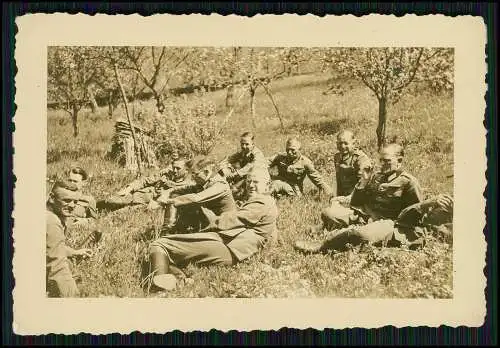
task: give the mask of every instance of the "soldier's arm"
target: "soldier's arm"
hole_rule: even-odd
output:
[[[224,197],[229,192],[230,194],[230,189],[228,185],[223,183],[218,182],[204,190],[198,193],[192,193],[179,196],[172,199],[175,207],[177,207],[192,204],[203,204],[210,201]]]
[[[327,194],[331,194],[332,190],[328,184],[327,184],[322,176],[317,169],[316,169],[311,161],[307,161],[304,165],[304,167],[309,178],[314,185],[319,188],[324,190]]]
[[[253,161],[249,163],[241,168],[236,170],[237,174],[241,177],[245,176],[246,175],[251,171],[253,167],[257,166],[265,168],[267,168],[268,164],[266,159],[264,155],[259,151],[260,152],[255,152],[254,155]]]
[[[410,206],[416,203],[418,203],[422,202],[423,198],[422,190],[419,184],[416,180],[412,179],[408,182],[404,194],[404,198],[406,205],[406,206]]]
[[[264,202],[257,200],[246,204],[238,210],[225,212],[218,216],[213,223],[214,230],[229,230],[242,227],[251,227],[257,224],[267,212],[269,209]]]
[[[268,167],[272,167],[276,165],[279,158],[280,157],[278,153],[267,158],[266,160]]]

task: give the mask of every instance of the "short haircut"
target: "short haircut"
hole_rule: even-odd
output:
[[[253,141],[255,137],[253,133],[248,131],[249,132],[243,132],[245,133],[241,134],[240,138],[249,138]]]
[[[291,137],[293,138],[289,138],[286,142],[286,147],[288,147],[295,143],[296,144],[297,144],[299,148],[301,147],[301,143],[300,142],[296,137]]]
[[[349,135],[354,141],[355,139],[354,132],[348,129],[346,129],[341,131],[340,131],[337,136],[337,140],[338,139],[342,136]]]
[[[208,158],[204,156],[197,156],[190,161],[189,169],[193,172],[197,172],[204,169],[209,167],[215,164],[213,160]]]
[[[51,190],[51,193],[55,193],[57,189],[61,188],[64,189],[72,191],[78,191],[78,189],[77,185],[71,182],[66,179],[62,180],[60,180],[56,181]]]
[[[395,143],[391,143],[386,145],[385,145],[382,150],[383,151],[390,151],[394,153],[396,157],[404,157],[404,147],[399,144]]]
[[[70,173],[77,174],[81,175],[82,176],[82,180],[87,180],[88,176],[87,172],[82,168],[77,166],[70,168]]]

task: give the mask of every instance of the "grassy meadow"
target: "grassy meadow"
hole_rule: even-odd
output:
[[[268,247],[261,253],[234,267],[187,267],[186,272],[193,281],[165,295],[169,297],[330,297],[411,298],[452,298],[452,246],[431,239],[422,251],[371,247],[355,248],[347,252],[327,255],[303,255],[294,251],[292,245],[295,240],[313,238],[306,234],[306,227],[319,222],[319,212],[327,203],[326,198],[319,195],[313,185],[307,180],[305,198],[279,200],[278,226],[283,243]],[[336,151],[334,134],[344,127],[354,130],[364,151],[376,159],[376,129],[378,110],[377,101],[363,85],[354,84],[343,96],[321,94],[327,87],[327,76],[304,75],[273,82],[274,97],[285,120],[286,134],[282,134],[271,103],[262,91],[257,92],[256,111],[257,115],[256,144],[268,156],[283,149],[287,137],[295,135],[302,141],[304,154],[311,158],[330,184],[334,185],[333,155]],[[148,295],[143,286],[145,251],[162,220],[161,210],[149,211],[144,207],[133,207],[116,211],[99,218],[96,224],[104,234],[92,257],[75,265],[74,269],[83,297],[143,297]],[[425,94],[408,95],[388,109],[387,139],[395,138],[406,147],[405,169],[418,178],[426,197],[441,192],[453,192],[453,97]],[[70,117],[62,111],[48,110],[47,178],[59,176],[71,166],[77,164],[87,169],[91,175],[87,189],[97,200],[118,190],[135,178],[134,174],[106,159],[114,129],[114,120],[108,117],[106,107],[93,114],[84,109],[79,118],[80,136],[73,138]],[[239,148],[239,134],[252,129],[248,98],[244,97],[236,108],[213,154],[218,160]],[[208,94],[218,107],[218,116],[225,117],[224,90]],[[76,246],[87,231],[75,228],[67,242]],[[144,103],[153,113],[154,102]],[[113,118],[119,117],[123,110],[118,107]]]

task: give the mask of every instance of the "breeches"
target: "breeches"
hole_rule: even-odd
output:
[[[170,262],[179,267],[183,267],[189,264],[204,265],[215,265],[219,264],[228,265],[234,265],[237,261],[219,234],[212,232],[205,233],[197,233],[170,235],[160,238],[151,243],[149,249],[150,253],[160,251],[165,253],[168,257]]]
[[[395,230],[393,220],[378,220],[378,221],[367,223],[369,224],[358,226],[353,226],[334,231],[328,233],[322,246],[322,250],[329,250],[331,249],[341,251],[345,251],[347,244],[356,245],[364,244],[381,245],[385,244],[393,238]]]
[[[79,297],[80,294],[78,288],[70,270],[69,265],[62,267],[54,274],[47,276],[46,289],[49,297]]]

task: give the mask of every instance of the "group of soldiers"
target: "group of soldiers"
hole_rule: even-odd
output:
[[[406,245],[411,249],[422,247],[429,232],[451,243],[453,200],[450,195],[443,194],[424,200],[418,180],[403,169],[404,151],[399,144],[390,144],[381,149],[378,167],[358,146],[353,131],[343,130],[337,136],[337,153],[333,156],[337,190],[333,190],[308,157],[301,153],[301,144],[297,138],[287,139],[285,152],[266,157],[256,145],[253,133],[245,132],[240,136],[240,150],[218,163],[207,157],[200,156],[187,160],[175,154],[167,168],[151,176],[137,179],[110,197],[97,201],[81,191],[88,174],[81,168],[72,168],[67,179],[55,183],[47,201],[47,295],[59,297],[78,296],[79,292],[71,273],[69,258],[91,256],[91,249],[83,248],[75,250],[67,245],[65,232],[70,225],[85,224],[97,218],[99,212],[113,211],[130,205],[146,205],[151,209],[164,208],[164,216],[160,237],[150,243],[148,251],[153,291],[169,291],[184,283],[188,279],[182,269],[189,264],[206,265],[216,264],[233,265],[254,255],[267,245],[278,240],[276,200],[288,197],[303,197],[305,176],[321,191],[329,197],[329,204],[321,212],[322,224],[309,227],[309,231],[318,241],[296,240],[293,247],[299,252],[316,253],[332,250],[344,251],[350,246],[368,243],[373,245],[392,246]],[[89,239],[95,241],[101,236],[95,233]]]

